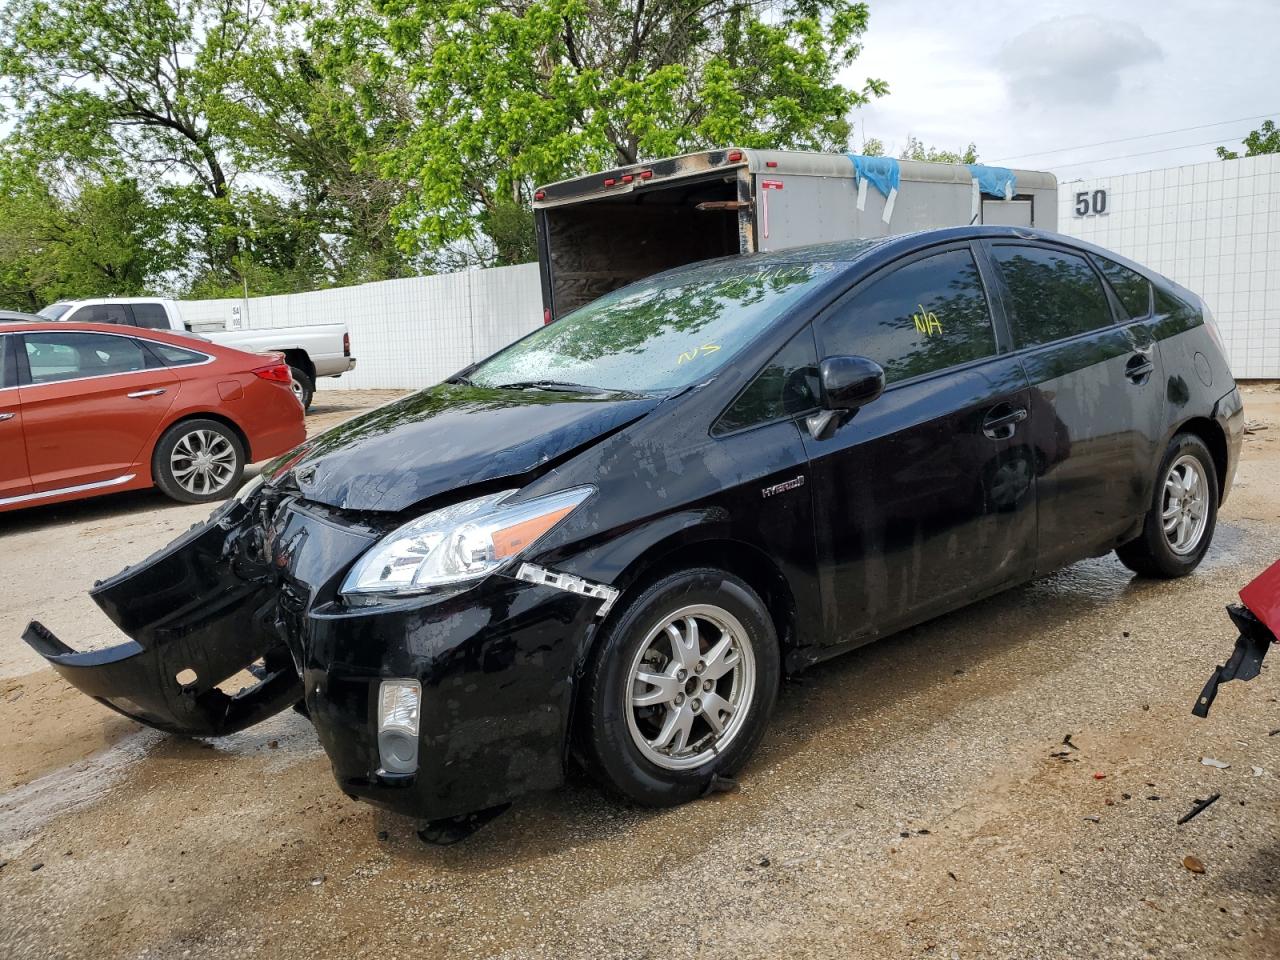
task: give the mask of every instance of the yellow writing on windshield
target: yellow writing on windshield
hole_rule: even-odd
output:
[[[681,352],[678,356],[677,365],[692,361],[700,357],[716,352],[722,348],[717,344],[704,344],[699,347],[689,351]]]

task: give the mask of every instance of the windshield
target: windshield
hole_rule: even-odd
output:
[[[544,382],[566,383],[602,389],[636,392],[670,391],[702,380],[722,367],[763,330],[803,296],[836,276],[835,263],[746,262],[728,265],[720,263],[647,280],[619,289],[540,329],[479,365],[467,378],[478,386],[493,387]]]
[[[71,308],[72,304],[65,302],[56,302],[45,307],[39,311],[37,315],[49,320],[57,320],[61,317]]]

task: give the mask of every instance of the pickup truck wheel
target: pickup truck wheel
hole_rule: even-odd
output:
[[[1210,545],[1215,528],[1219,493],[1218,477],[1210,451],[1198,436],[1181,432],[1173,438],[1157,473],[1153,499],[1139,537],[1117,548],[1116,553],[1123,564],[1140,575],[1159,578],[1174,578],[1187,575],[1197,567]]]
[[[648,806],[673,806],[696,798],[712,788],[717,778],[730,776],[751,756],[763,736],[776,699],[781,661],[773,622],[758,595],[742,580],[720,569],[698,568],[671,574],[643,590],[609,623],[593,653],[584,683],[583,706],[577,731],[582,754],[593,777],[621,798]]]
[[[239,488],[245,465],[245,451],[239,437],[223,423],[206,419],[193,419],[176,424],[164,433],[157,444],[153,457],[153,478],[159,489],[169,497],[184,503],[202,503],[225,499]]]
[[[295,395],[303,407],[304,411],[309,410],[314,394],[314,381],[307,373],[299,368],[291,366],[292,386]]]

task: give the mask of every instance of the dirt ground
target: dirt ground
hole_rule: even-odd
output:
[[[417,841],[413,823],[344,798],[306,721],[291,712],[238,735],[208,742],[182,741],[140,728],[65,687],[17,638],[34,616],[76,646],[112,643],[110,625],[84,594],[93,581],[147,555],[208,512],[142,493],[0,516],[0,923],[0,957],[135,958],[499,957],[518,958],[1280,957],[1280,655],[1257,682],[1225,685],[1209,721],[1195,720],[1188,709],[1212,667],[1229,653],[1235,635],[1222,609],[1242,584],[1280,555],[1280,389],[1260,384],[1246,388],[1246,414],[1255,425],[1211,552],[1196,576],[1170,583],[1135,580],[1112,558],[1089,561],[821,666],[785,687],[770,733],[736,792],[660,813],[615,806],[585,782],[523,802],[462,845],[434,849]],[[332,391],[318,395],[312,427],[318,429],[392,396]],[[1213,792],[1222,798],[1183,827],[1176,820]],[[1203,874],[1183,867],[1188,855],[1203,861]]]

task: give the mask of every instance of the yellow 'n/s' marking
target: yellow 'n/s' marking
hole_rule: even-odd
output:
[[[919,312],[911,314],[917,332],[929,336],[943,333],[941,322],[935,313],[925,310],[922,304],[918,304]]]
[[[717,344],[705,344],[700,347],[690,351],[685,352],[681,352],[678,356],[677,364],[692,361],[703,355],[707,355],[718,351],[722,348]]]

